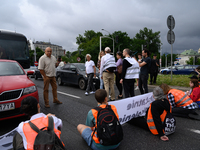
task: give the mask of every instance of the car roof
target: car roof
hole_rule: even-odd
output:
[[[0,59],[0,62],[18,62],[14,60],[3,59]]]

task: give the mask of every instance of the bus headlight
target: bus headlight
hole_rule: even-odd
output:
[[[37,91],[37,90],[36,86],[32,86],[30,87],[24,88],[23,95],[29,94]]]

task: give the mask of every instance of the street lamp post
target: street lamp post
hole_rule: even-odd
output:
[[[114,54],[114,37],[112,35],[112,38],[109,38],[113,40],[113,56]],[[103,29],[101,30],[105,31],[111,35],[110,32],[106,31],[108,30]],[[100,46],[101,44],[101,36],[100,38]],[[105,37],[105,36],[103,37],[108,38],[110,37]]]

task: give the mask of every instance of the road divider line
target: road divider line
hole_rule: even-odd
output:
[[[79,99],[80,99],[82,98],[74,95],[68,94],[63,92],[57,91],[57,93],[61,94],[72,97]]]
[[[195,133],[200,134],[200,130],[192,129],[188,129],[191,131]]]

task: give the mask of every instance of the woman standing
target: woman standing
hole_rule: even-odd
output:
[[[90,89],[92,89],[92,92],[91,90],[90,94],[94,94],[95,92],[95,88],[93,84],[93,77],[96,77],[96,68],[94,63],[91,59],[91,55],[89,54],[87,54],[86,57],[87,60],[85,64],[86,69],[86,73],[88,80],[88,82],[85,95],[88,96],[89,94]]]
[[[100,70],[101,60],[102,56],[106,55],[105,54],[104,51],[103,51],[99,52],[99,53],[97,65],[98,70],[99,69],[98,73],[100,74]],[[103,79],[100,78],[102,77],[99,77],[100,81],[100,89],[103,89]]]
[[[122,91],[122,84],[120,83],[122,70],[122,61],[123,63],[122,58],[122,52],[118,51],[120,52],[117,52],[116,56],[118,60],[117,59],[116,66],[117,66],[116,73],[116,85],[118,89],[119,92],[118,99],[122,99],[123,98]]]

